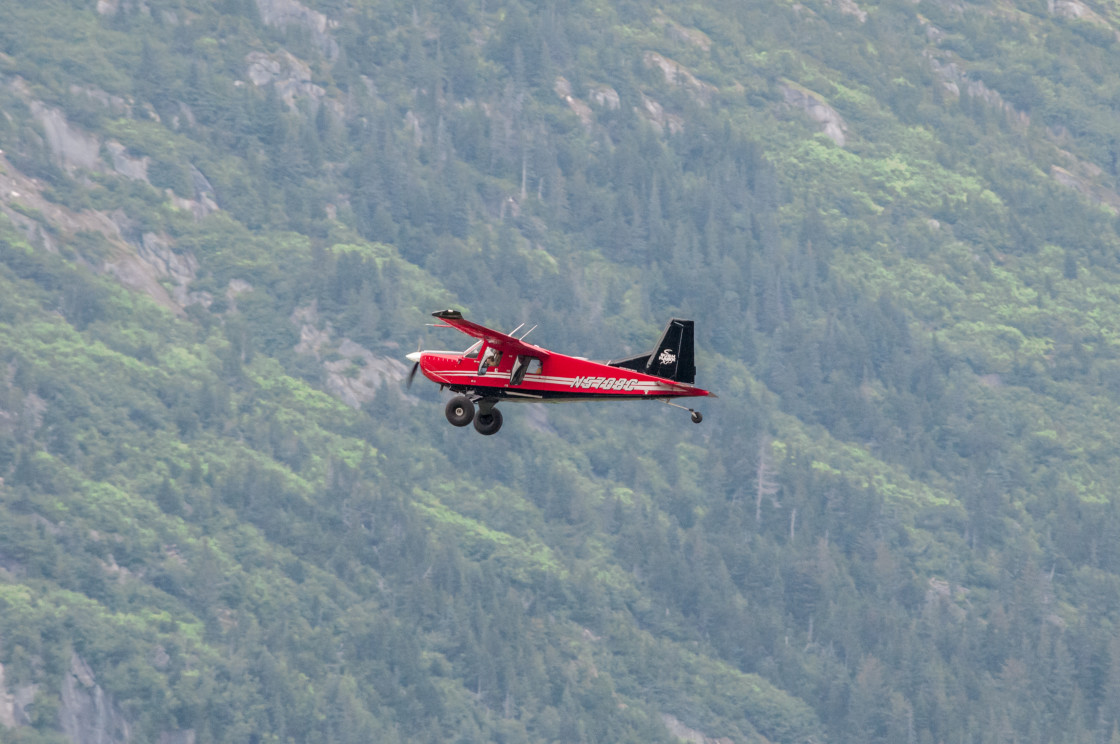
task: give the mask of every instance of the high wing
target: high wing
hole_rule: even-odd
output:
[[[526,343],[512,336],[486,327],[464,319],[460,311],[454,310],[446,310],[433,313],[433,317],[470,336],[483,340],[503,353],[536,357],[542,359],[549,357],[550,353],[542,348]]]

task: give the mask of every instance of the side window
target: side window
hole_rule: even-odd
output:
[[[519,385],[523,382],[526,374],[531,372],[535,374],[539,374],[542,366],[539,358],[530,357],[521,355],[517,357],[512,367],[510,379],[510,384],[514,386]]]
[[[464,358],[477,359],[483,343],[480,339],[479,341],[477,341],[463,353]]]

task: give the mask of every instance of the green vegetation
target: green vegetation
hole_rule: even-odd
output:
[[[61,742],[74,691],[96,684],[135,742],[192,730],[196,742],[672,742],[678,726],[738,742],[1114,741],[1120,732],[1120,462],[1120,232],[1117,11],[1075,3],[693,2],[307,0],[304,13],[278,13],[268,0],[0,3],[0,595],[1,696],[30,689],[34,702],[0,740]],[[446,426],[431,385],[401,391],[404,352],[463,341],[423,327],[431,311],[453,305],[496,327],[536,322],[539,343],[598,358],[646,348],[668,315],[696,318],[700,383],[717,391],[699,428],[662,406],[509,407],[501,435],[488,439]],[[351,407],[339,389],[366,383],[367,353],[391,372]]]

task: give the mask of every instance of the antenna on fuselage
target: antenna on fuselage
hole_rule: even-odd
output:
[[[523,341],[536,327],[538,327],[539,326],[535,325],[532,327],[521,336],[519,340]]]

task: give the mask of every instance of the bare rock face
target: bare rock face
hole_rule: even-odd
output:
[[[1048,0],[1048,12],[1057,17],[1085,21],[1104,28],[1111,28],[1111,23],[1080,0]],[[1119,39],[1120,34],[1114,33]]]
[[[110,141],[106,146],[114,171],[130,179],[149,182],[147,172],[149,161],[148,157],[134,158],[128,155],[127,150],[120,142]]]
[[[926,50],[923,54],[930,62],[931,68],[937,77],[942,80],[943,87],[953,96],[960,96],[963,92],[973,98],[982,100],[988,105],[1001,110],[1024,126],[1030,123],[1029,115],[1017,109],[1010,103],[1004,100],[999,92],[988,87],[983,81],[971,79],[967,72],[957,60],[947,54]]]
[[[30,105],[31,110],[37,121],[42,125],[50,150],[64,168],[71,171],[77,168],[89,170],[97,170],[101,167],[100,152],[100,143],[97,137],[69,124],[63,113],[38,101],[32,101]]]
[[[295,310],[291,318],[292,322],[300,326],[300,341],[294,349],[299,353],[313,356],[321,362],[327,374],[327,391],[355,410],[376,397],[383,385],[390,389],[395,388],[403,395],[401,385],[408,371],[407,365],[395,358],[376,354],[345,336],[335,344],[332,340],[332,329],[328,323],[321,329],[316,305],[312,304]]]
[[[30,710],[39,688],[39,685],[27,685],[16,688],[9,692],[4,680],[4,667],[0,664],[0,726],[12,729],[31,724]]]
[[[592,122],[592,114],[590,106],[582,100],[574,96],[570,83],[564,76],[558,76],[554,84],[554,91],[568,106],[579,119],[585,128],[590,126]]]
[[[643,63],[648,69],[656,68],[661,71],[666,83],[675,87],[681,87],[688,91],[696,102],[702,106],[707,106],[717,91],[715,86],[702,82],[685,67],[673,60],[653,51],[646,51],[643,56]]]
[[[103,143],[99,137],[70,122],[62,111],[34,98],[30,89],[24,81],[17,77],[8,83],[8,87],[26,102],[43,129],[45,142],[56,162],[70,173],[80,170],[102,173],[112,173],[151,184],[148,177],[149,157],[132,157],[124,145],[114,140],[109,140]],[[194,199],[183,199],[169,190],[166,194],[175,206],[190,212],[199,219],[218,210],[214,190],[205,177],[193,165],[189,164],[194,190]],[[83,95],[103,106],[115,116],[131,117],[133,113],[132,102],[92,87],[71,86],[71,94]],[[0,192],[0,202],[11,193],[9,189]],[[15,189],[25,194],[33,189]],[[341,107],[334,103],[335,110],[340,111]]]
[[[732,740],[725,738],[712,738],[707,736],[703,733],[687,726],[674,716],[668,714],[662,713],[661,717],[663,723],[672,735],[678,739],[689,744],[733,744]]]
[[[787,104],[805,111],[810,117],[820,125],[823,133],[831,139],[836,145],[843,147],[846,143],[847,126],[843,119],[834,109],[813,93],[804,89],[790,85],[782,85],[781,89]]]
[[[369,350],[347,338],[343,338],[337,347],[342,359],[324,362],[324,366],[328,372],[327,389],[352,408],[359,408],[362,404],[374,398],[382,384],[398,386],[406,375],[407,367],[403,362],[389,357],[375,355]]]
[[[1089,164],[1081,163],[1082,176],[1056,164],[1051,166],[1050,175],[1058,184],[1075,191],[1088,200],[1106,209],[1113,214],[1120,214],[1120,195],[1093,179],[1093,169]]]
[[[59,711],[59,723],[64,735],[74,744],[128,744],[131,738],[130,725],[120,713],[111,697],[96,683],[93,673],[84,660],[75,651],[71,658],[70,669],[64,678],[61,693],[61,703]]]
[[[862,9],[852,0],[826,0],[826,3],[840,12],[846,15],[850,15],[857,18],[860,23],[865,23],[868,17],[867,12]]]
[[[678,134],[684,130],[684,119],[678,115],[666,112],[661,104],[655,100],[643,95],[641,108],[635,107],[635,112],[650,122],[659,133],[663,133],[667,130],[671,134]]]
[[[621,104],[621,100],[617,91],[613,88],[607,85],[596,85],[591,87],[589,93],[589,97],[592,102],[603,108],[610,110],[618,110]]]
[[[197,259],[190,253],[178,254],[173,251],[171,239],[164,235],[148,232],[138,236],[133,235],[133,225],[125,214],[119,212],[112,214],[117,232],[116,239],[129,242],[135,250],[121,251],[103,265],[102,270],[112,275],[122,284],[131,289],[146,293],[160,304],[178,313],[186,306],[197,303],[208,306],[210,298],[203,293],[189,292],[189,284],[194,281],[198,267]],[[160,280],[170,280],[172,288],[170,294]]]
[[[111,214],[95,210],[75,211],[43,197],[43,183],[20,172],[0,152],[0,209],[33,243],[49,251],[56,251],[57,231],[73,234],[91,232],[101,234],[111,248],[108,256],[86,257],[100,271],[114,275],[125,286],[147,294],[158,303],[179,314],[184,306],[203,300],[186,288],[194,280],[197,263],[191,254],[174,254],[170,238],[152,233],[141,235],[128,217],[121,211]],[[104,148],[111,163],[105,163],[99,138],[69,123],[62,112],[31,99],[29,105],[43,124],[47,142],[59,164],[71,171],[81,169],[104,173],[113,172],[128,178],[147,181],[148,158],[133,158],[120,143],[110,140]],[[198,170],[192,167],[191,172],[197,202],[172,196],[176,206],[190,211],[199,218],[217,209],[210,184]],[[169,278],[174,285],[172,294],[159,282]],[[21,97],[27,92],[17,83],[12,86]]]
[[[654,25],[663,28],[667,36],[675,41],[697,47],[705,52],[710,51],[712,44],[710,37],[698,29],[684,26],[664,15],[662,11],[658,10],[652,21]]]
[[[295,0],[255,0],[262,20],[266,25],[283,27],[293,25],[303,27],[309,31],[313,40],[323,56],[332,61],[338,57],[339,49],[337,42],[330,36],[330,31],[339,26],[338,22],[330,19],[322,13],[310,9]]]
[[[326,90],[312,82],[312,73],[310,65],[286,51],[271,54],[255,51],[246,56],[248,79],[257,87],[273,86],[277,94],[293,112],[299,111],[299,102],[307,101],[311,114],[315,113],[320,105],[327,105],[337,117],[341,117],[343,113],[341,105],[326,97]]]
[[[105,146],[109,156],[108,164],[103,160],[101,154],[101,141],[97,136],[71,124],[61,110],[48,106],[34,99],[30,104],[31,110],[43,128],[48,146],[57,162],[70,173],[79,169],[95,172],[113,172],[131,179],[148,182],[148,157],[135,158],[130,156],[125,146],[114,140],[108,141]]]

